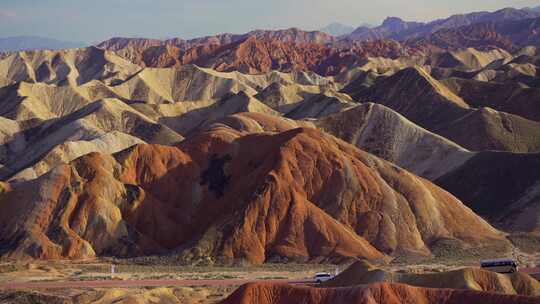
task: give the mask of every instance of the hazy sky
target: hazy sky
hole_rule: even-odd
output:
[[[33,35],[73,41],[98,42],[114,36],[163,38],[168,37],[179,37],[188,38],[224,32],[241,33],[254,29],[271,29],[297,27],[304,29],[318,29],[334,21],[355,26],[365,22],[378,25],[387,16],[399,16],[406,20],[430,20],[458,13],[482,10],[494,10],[508,6],[519,7],[540,5],[539,0],[295,0],[0,0],[0,37],[23,35]]]

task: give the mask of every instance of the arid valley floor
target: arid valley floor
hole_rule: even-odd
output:
[[[377,282],[377,276],[369,273],[375,271],[357,267],[356,269],[349,264],[339,265],[295,264],[268,264],[260,266],[177,266],[169,261],[164,263],[148,262],[144,263],[109,259],[81,262],[60,261],[54,262],[25,262],[1,263],[0,271],[0,303],[192,303],[217,303],[222,301],[241,285],[251,282],[256,282],[325,288],[358,284],[354,282],[344,283],[353,278],[360,280],[373,280],[358,283],[365,284]],[[484,274],[479,273],[471,257],[469,261],[470,265],[459,265],[446,260],[446,264],[429,262],[413,264],[392,264],[379,268],[395,274],[410,277],[406,283],[415,286],[437,287],[436,284],[449,287],[468,286],[468,289],[513,294],[540,295],[540,283],[516,277],[516,275],[495,275],[487,281]],[[343,277],[335,283],[316,284],[313,280],[313,274],[322,271],[332,273],[341,272]],[[401,282],[397,276],[381,280],[379,275],[380,282]],[[529,256],[530,261],[540,261],[540,256]],[[111,264],[116,265],[115,273],[111,275]],[[540,279],[540,269],[532,269],[536,274]],[[505,282],[506,278],[511,279],[512,283]],[[464,269],[470,269],[469,271],[459,272]]]

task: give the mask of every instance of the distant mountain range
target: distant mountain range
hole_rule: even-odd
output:
[[[98,48],[113,51],[122,57],[140,66],[147,67],[170,67],[191,64],[224,72],[239,71],[250,74],[256,74],[277,70],[285,72],[296,71],[311,71],[324,76],[335,76],[353,66],[360,64],[369,57],[397,58],[407,56],[422,56],[448,50],[456,50],[470,47],[482,50],[497,48],[513,53],[526,46],[540,46],[540,14],[530,9],[519,9],[507,8],[492,12],[478,12],[461,15],[456,15],[426,23],[418,22],[408,22],[396,17],[389,17],[379,26],[372,28],[361,26],[350,34],[337,36],[319,31],[303,31],[297,28],[278,30],[258,30],[243,34],[223,34],[187,40],[177,38],[165,40],[117,37],[98,44]]]
[[[453,15],[447,18],[427,22],[405,21],[398,17],[387,17],[379,27],[363,24],[356,28],[336,22],[330,24],[318,31],[305,31],[295,28],[274,31],[262,30],[257,30],[242,34],[232,34],[226,33],[187,40],[176,38],[164,40],[140,38],[127,38],[121,37],[113,38],[98,44],[99,47],[115,51],[133,48],[139,53],[150,48],[163,47],[172,47],[184,50],[205,45],[225,45],[245,40],[249,37],[256,37],[263,40],[278,40],[284,43],[302,44],[303,43],[332,44],[341,48],[350,46],[350,42],[374,41],[379,40],[414,41],[416,47],[418,41],[428,41],[438,47],[454,44],[447,41],[453,39],[455,43],[465,39],[450,36],[462,36],[464,33],[455,33],[457,29],[468,27],[467,31],[473,34],[475,42],[468,41],[464,47],[481,45],[485,44],[482,40],[490,39],[489,46],[495,41],[494,46],[506,48],[513,45],[512,41],[492,32],[496,26],[497,30],[502,28],[509,22],[540,17],[540,6],[520,9],[512,8],[506,8],[491,12],[484,11]],[[62,41],[48,38],[33,36],[17,36],[15,37],[0,38],[0,52],[42,49],[61,49],[76,48],[88,46],[82,42]],[[514,33],[514,38],[519,37],[520,42],[535,41],[537,38],[530,39],[526,36],[532,35],[536,37],[537,26],[533,22],[530,33],[525,33],[523,28],[519,27],[519,32],[516,36],[516,30],[507,27],[505,31]],[[199,49],[192,56],[198,57],[201,52],[207,53],[208,49],[203,50]],[[130,57],[138,56],[134,51],[130,51]],[[442,33],[444,42],[438,40]],[[178,54],[178,49],[172,52]],[[162,55],[163,51],[157,52]]]
[[[34,36],[16,36],[12,37],[0,38],[0,51],[6,52],[15,51],[27,50],[46,49],[56,50],[57,49],[62,49],[77,48],[87,46],[87,44],[80,42],[62,41],[54,39],[42,37]]]
[[[420,48],[429,47],[427,48],[450,49],[468,48],[471,47],[479,49],[497,48],[501,48],[511,52],[525,46],[536,46],[540,45],[540,17],[536,18],[507,21],[506,22],[494,21],[473,24],[456,28],[442,29],[434,33],[416,38],[410,39],[405,42],[409,47]]]
[[[450,29],[482,23],[491,22],[501,22],[521,20],[540,17],[540,7],[532,9],[524,9],[506,8],[493,12],[476,12],[465,14],[453,15],[447,18],[435,20],[427,23],[417,22],[408,22],[396,17],[389,17],[379,26],[372,28],[361,26],[354,30],[347,38],[351,40],[368,40],[391,39],[402,41],[431,34],[444,29]]]
[[[335,22],[334,22],[319,30],[320,31],[337,37],[338,36],[346,35],[352,33],[355,29],[354,27]]]
[[[540,12],[540,6],[536,6],[538,7],[529,8],[532,10],[538,12]]]

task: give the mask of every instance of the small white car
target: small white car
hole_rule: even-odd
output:
[[[333,276],[329,273],[322,272],[320,273],[316,273],[316,275],[314,277],[314,281],[318,284],[322,283],[323,282],[327,281],[333,278]]]

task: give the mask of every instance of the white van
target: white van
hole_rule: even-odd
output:
[[[333,278],[333,276],[329,273],[322,272],[320,273],[316,273],[316,275],[314,277],[315,282],[319,284],[323,282],[327,281]]]

